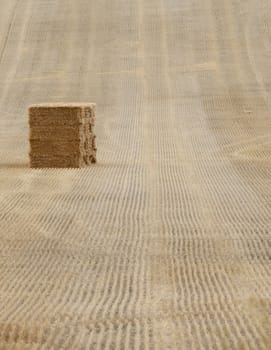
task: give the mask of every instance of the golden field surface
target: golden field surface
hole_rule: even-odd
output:
[[[271,2],[267,0],[41,0],[0,0],[0,350],[53,349],[89,349],[271,350]],[[83,169],[29,169],[29,130],[27,110],[30,104],[49,102],[96,102],[97,164]]]

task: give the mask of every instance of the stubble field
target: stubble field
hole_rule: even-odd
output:
[[[92,349],[271,350],[271,344],[271,100],[271,2],[266,0],[207,0],[203,1],[179,0],[0,0],[0,315],[0,349]],[[64,102],[96,102],[97,165],[82,169],[29,169],[28,164],[28,123],[27,108],[31,103]]]

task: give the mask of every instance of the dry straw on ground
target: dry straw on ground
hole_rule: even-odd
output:
[[[0,349],[9,350],[238,350],[270,350],[271,265],[270,254],[271,210],[271,19],[271,0],[0,0]],[[28,106],[39,101],[89,101],[89,97],[99,105],[95,129],[99,139],[99,161],[97,165],[76,169],[29,169],[28,164],[28,119],[25,112]]]

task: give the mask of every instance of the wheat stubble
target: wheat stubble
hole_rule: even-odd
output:
[[[1,0],[0,22],[7,39],[1,39],[0,92],[0,348],[7,349],[242,349],[270,350],[270,232],[271,228],[270,151],[270,58],[269,2],[209,0],[202,2],[167,0],[132,1],[38,0],[12,1],[9,7]],[[21,165],[28,163],[28,125],[27,106],[45,101],[54,102],[87,101],[97,102],[99,110],[95,131],[99,140],[99,163],[93,167],[81,169],[30,169]]]

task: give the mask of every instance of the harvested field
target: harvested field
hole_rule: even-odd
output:
[[[271,34],[271,2],[267,0],[207,0],[203,1],[153,0],[0,0],[0,315],[0,349],[92,349],[271,350]],[[29,143],[28,106],[36,103],[89,102],[97,103],[95,130],[97,137],[98,163],[82,169],[29,169]]]

